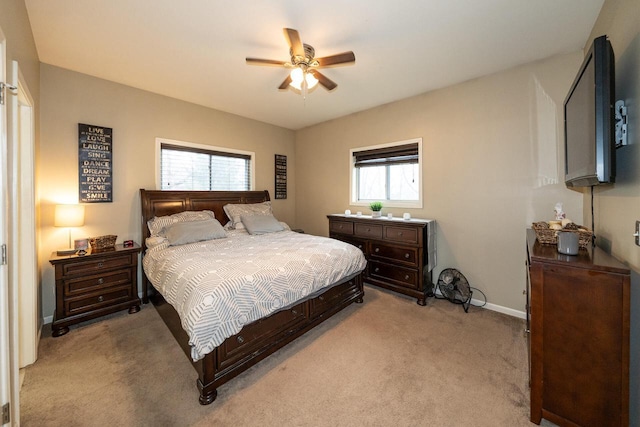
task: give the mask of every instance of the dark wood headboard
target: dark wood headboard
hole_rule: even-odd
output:
[[[146,240],[150,235],[147,222],[154,217],[164,216],[186,211],[212,210],[216,219],[224,226],[229,219],[223,209],[224,205],[231,203],[235,204],[258,203],[270,200],[268,190],[260,191],[169,191],[140,189],[141,207],[141,226],[142,238],[140,243],[143,249],[143,256],[146,249]],[[147,300],[148,281],[143,271],[143,289],[144,299]]]
[[[258,203],[270,200],[268,191],[174,191],[149,190],[141,189],[142,237],[141,245],[145,248],[145,240],[150,236],[147,222],[154,217],[164,216],[186,211],[212,210],[216,219],[224,226],[229,220],[222,207],[230,203],[239,204]]]

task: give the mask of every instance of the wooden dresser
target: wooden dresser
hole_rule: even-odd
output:
[[[55,278],[56,308],[52,325],[52,336],[56,337],[66,334],[69,330],[69,325],[74,324],[125,309],[130,313],[134,313],[140,310],[140,301],[138,297],[137,274],[138,258],[141,248],[135,243],[134,247],[125,248],[121,245],[116,245],[115,248],[96,252],[89,252],[84,256],[72,255],[57,256],[54,251],[49,262],[55,267]]]
[[[417,298],[418,305],[426,305],[426,297],[433,295],[433,284],[431,278],[431,272],[436,263],[435,236],[435,228],[436,224],[434,220],[415,219],[405,220],[401,219],[375,218],[364,216],[333,214],[328,216],[330,237],[353,244],[362,250],[367,260],[367,265],[364,278],[365,282]]]
[[[598,248],[581,249],[577,256],[558,254],[556,245],[542,245],[536,241],[534,230],[527,230],[528,297],[527,312],[530,329],[530,351],[531,421],[539,425],[542,418],[562,426],[628,426],[629,419],[630,269]]]

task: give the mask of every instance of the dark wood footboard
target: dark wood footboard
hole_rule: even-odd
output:
[[[192,363],[198,374],[197,386],[200,392],[199,402],[204,405],[212,403],[217,398],[217,388],[321,323],[353,302],[362,303],[364,294],[361,274],[356,277],[334,286],[315,298],[300,303],[286,310],[279,311],[266,318],[258,320],[244,327],[239,333],[228,338],[219,346],[201,360]],[[170,304],[166,303],[159,293],[155,293],[151,298],[157,310],[187,356],[191,361],[191,351],[186,333],[182,328],[178,314]]]

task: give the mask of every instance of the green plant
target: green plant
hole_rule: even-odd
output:
[[[375,212],[379,211],[382,209],[383,205],[381,202],[377,201],[378,202],[373,202],[369,205],[371,210]]]

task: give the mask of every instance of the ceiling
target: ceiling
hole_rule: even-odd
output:
[[[294,130],[553,55],[578,51],[584,47],[604,0],[326,0],[322,1],[288,0],[25,0],[39,56],[41,62]],[[317,58],[352,50],[356,57],[355,65],[321,69],[323,73],[339,85],[331,93],[319,86],[304,97],[291,90],[279,91],[278,87],[287,75],[286,68],[246,65],[245,56],[290,61],[287,44],[282,31],[286,27],[297,29],[303,42],[314,46]]]

